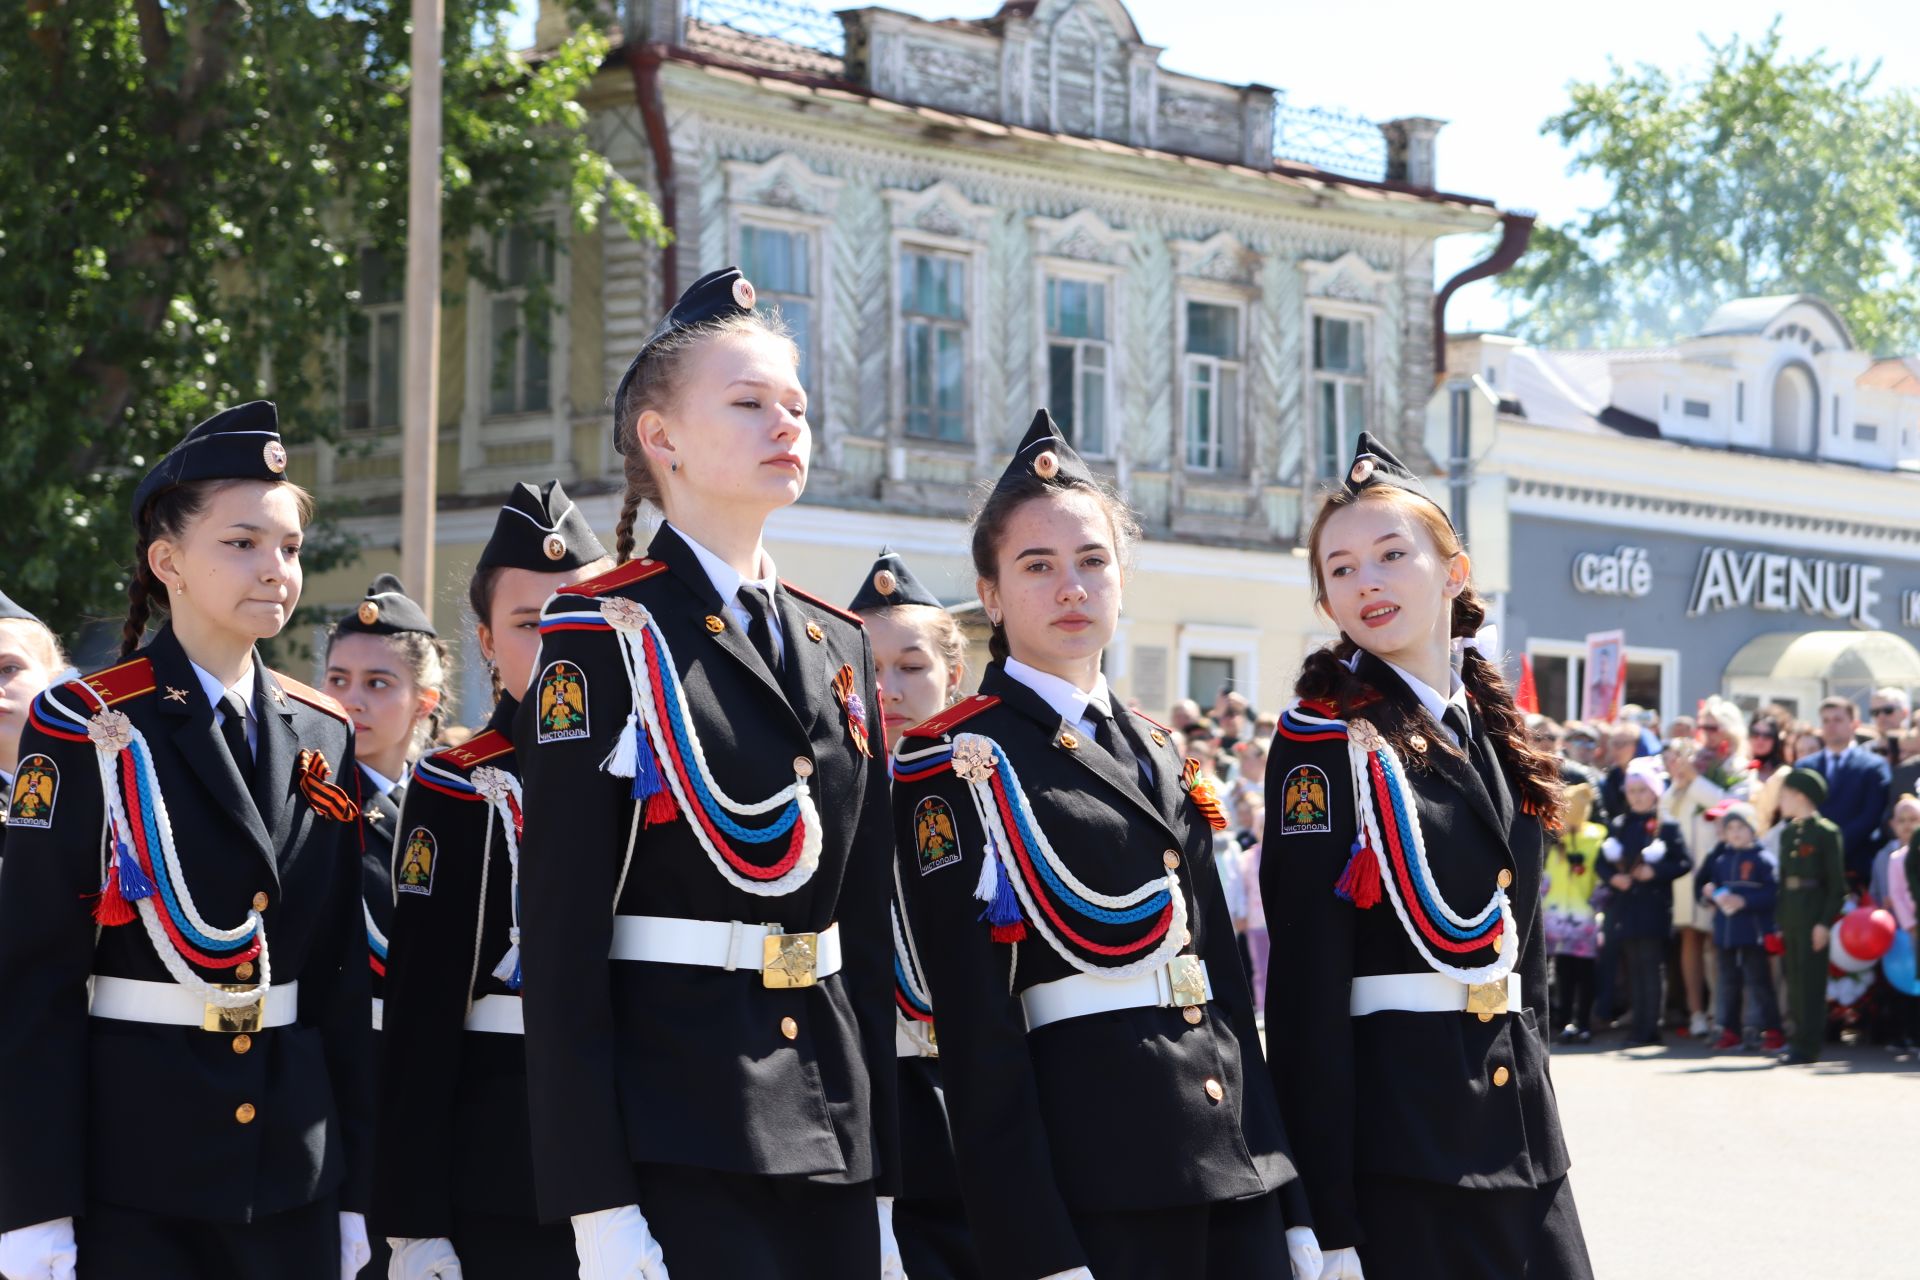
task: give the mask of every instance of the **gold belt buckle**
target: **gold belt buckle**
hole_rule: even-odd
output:
[[[1168,968],[1172,998],[1172,1007],[1186,1007],[1206,1004],[1207,1000],[1207,986],[1204,966],[1200,957],[1193,955],[1178,955],[1168,962]]]
[[[1488,1021],[1495,1015],[1509,1013],[1507,982],[1501,981],[1468,985],[1466,1012],[1480,1016],[1481,1021]]]
[[[256,999],[253,1003],[231,1008],[210,1003],[204,1004],[202,1029],[209,1032],[232,1034],[256,1034],[264,1027],[264,999]],[[223,984],[216,987],[220,991],[232,993],[258,992],[257,984]]]
[[[763,987],[769,989],[798,989],[814,986],[817,980],[818,949],[818,933],[785,934],[775,932],[763,938]]]

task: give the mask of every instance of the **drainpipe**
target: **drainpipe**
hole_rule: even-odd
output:
[[[663,224],[669,232],[677,235],[677,204],[672,153],[660,80],[660,68],[668,47],[658,42],[648,42],[637,49],[629,60],[635,85],[636,99],[646,136],[654,157],[659,194],[657,202]],[[661,314],[671,309],[678,297],[676,244],[671,243],[661,252]]]
[[[1436,381],[1444,378],[1447,368],[1445,312],[1451,297],[1458,289],[1469,283],[1501,274],[1513,266],[1528,248],[1537,215],[1511,212],[1502,215],[1502,235],[1493,252],[1485,259],[1464,269],[1449,280],[1435,296],[1433,316],[1434,352],[1433,359]]]

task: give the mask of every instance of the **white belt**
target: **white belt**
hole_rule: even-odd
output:
[[[1195,956],[1179,956],[1168,964],[1130,979],[1113,979],[1080,973],[1031,987],[1020,994],[1029,1032],[1062,1020],[1130,1008],[1187,1006],[1204,1003],[1214,998],[1205,963]]]
[[[837,922],[819,933],[782,933],[778,925],[702,921],[681,918],[616,914],[609,957],[617,960],[690,965],[761,973],[764,986],[776,988],[804,987],[840,971],[843,960]]]
[[[121,1021],[210,1029],[242,1029],[208,1027],[208,1019],[216,1015],[200,994],[182,984],[95,975],[91,980],[90,1016]],[[298,1015],[297,981],[271,987],[258,1020],[250,1016],[257,1005],[224,1012],[251,1023],[251,1029],[277,1028],[295,1023]]]
[[[384,1011],[384,998],[375,997],[371,1003],[371,1024],[374,1031],[383,1029]]]
[[[1423,973],[1358,976],[1352,980],[1349,1012],[1356,1017],[1383,1011],[1461,1013],[1469,1011],[1469,994],[1474,988],[1438,973],[1428,971]],[[1505,981],[1506,1011],[1517,1011],[1522,1005],[1521,975],[1516,972],[1508,975]]]
[[[524,1035],[523,1006],[520,996],[496,995],[482,996],[475,1000],[465,1019],[465,1030],[501,1034]]]

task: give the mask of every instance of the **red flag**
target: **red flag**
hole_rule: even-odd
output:
[[[1520,666],[1520,678],[1515,697],[1516,708],[1525,714],[1539,713],[1539,703],[1531,661],[1529,655],[1523,654],[1519,656]]]

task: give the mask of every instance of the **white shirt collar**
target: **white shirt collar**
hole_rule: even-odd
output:
[[[388,778],[372,767],[363,762],[358,762],[360,767],[367,775],[378,794],[385,795],[390,794],[396,784],[394,780]]]
[[[1113,713],[1110,690],[1103,672],[1097,675],[1094,688],[1090,691],[1083,691],[1062,677],[1041,671],[1017,660],[1009,658],[1004,661],[1004,672],[1038,694],[1064,720],[1090,730],[1093,726],[1087,713],[1090,706],[1111,717]]]
[[[224,699],[229,692],[237,694],[247,709],[249,719],[257,719],[257,713],[253,706],[253,695],[255,679],[252,667],[231,687],[222,686],[216,677],[197,664],[188,660],[209,702],[216,712],[216,723],[220,723],[224,713]]]
[[[767,592],[770,600],[778,581],[777,570],[769,554],[761,550],[761,565],[766,571],[761,578],[749,580],[733,567],[705,547],[684,531],[676,528],[675,532],[692,551],[723,602],[732,604],[742,585],[753,585]]]
[[[1447,728],[1444,717],[1448,706],[1459,706],[1467,722],[1471,727],[1473,721],[1464,684],[1457,671],[1449,670],[1450,695],[1443,697],[1438,691],[1403,667],[1382,659],[1402,680],[1433,719],[1438,724],[1452,736],[1452,730]]]

